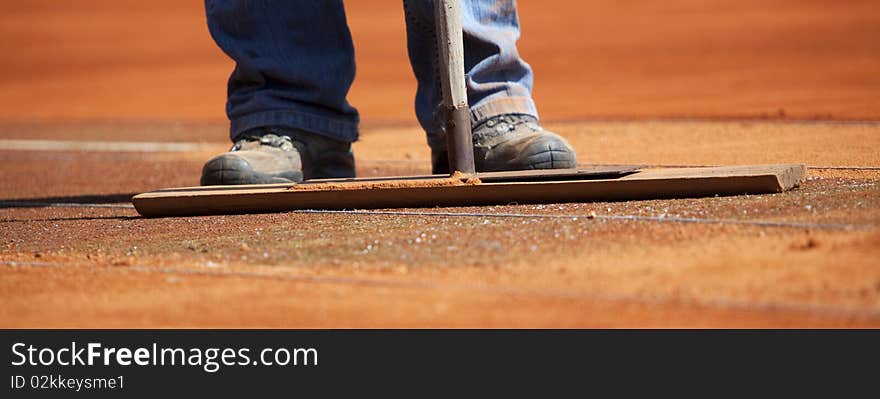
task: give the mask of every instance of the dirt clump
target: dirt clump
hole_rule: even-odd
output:
[[[294,191],[337,191],[360,190],[389,189],[417,188],[452,187],[457,186],[478,185],[482,183],[480,179],[475,176],[456,171],[449,177],[401,179],[395,180],[359,181],[316,183],[295,184],[288,189]]]

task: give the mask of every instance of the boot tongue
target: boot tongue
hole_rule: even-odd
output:
[[[502,115],[491,118],[476,127],[474,130],[476,130],[487,127],[498,132],[501,132],[513,130],[515,126],[526,123],[536,123],[537,121],[534,117],[527,115],[510,114],[508,115]]]
[[[501,136],[505,136],[517,130],[518,126],[524,125],[528,127],[530,131],[534,132],[542,130],[538,124],[537,119],[529,115],[521,115],[516,114],[512,115],[501,115],[490,119],[482,123],[473,129],[474,144],[485,144]]]
[[[293,149],[293,145],[290,138],[286,136],[281,136],[273,134],[264,134],[262,135],[245,135],[234,144],[232,150],[247,150],[259,148],[261,146],[272,146],[287,151]]]

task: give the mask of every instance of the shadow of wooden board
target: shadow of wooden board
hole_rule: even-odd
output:
[[[152,217],[279,212],[304,209],[351,209],[406,208],[609,201],[684,198],[754,194],[779,193],[798,187],[805,177],[806,166],[798,164],[636,169],[632,167],[608,167],[568,173],[551,171],[544,181],[537,178],[538,172],[527,172],[533,177],[525,181],[511,181],[492,177],[505,174],[478,174],[487,177],[485,183],[461,178],[457,180],[448,176],[426,176],[372,179],[330,179],[298,184],[281,184],[193,187],[165,189],[137,195],[131,201],[142,216]]]

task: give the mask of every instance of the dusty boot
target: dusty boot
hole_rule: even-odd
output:
[[[557,134],[544,130],[539,124],[537,119],[528,115],[501,115],[489,119],[474,127],[473,132],[475,167],[478,172],[542,169],[554,169],[575,168],[577,164],[576,154],[567,141]],[[447,151],[439,151],[432,154],[433,171],[436,175],[449,173]]]
[[[322,136],[295,129],[276,127],[268,127],[251,130],[240,135],[230,151],[213,158],[204,165],[200,185],[226,185],[249,184],[286,183],[300,182],[307,179],[318,178],[355,177],[354,162],[350,143],[333,140]]]

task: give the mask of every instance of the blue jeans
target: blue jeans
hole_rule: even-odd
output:
[[[209,30],[220,48],[237,63],[228,82],[227,114],[231,122],[231,138],[253,128],[277,125],[301,129],[342,141],[355,141],[358,136],[358,111],[347,102],[346,97],[355,76],[354,50],[342,0],[205,0]],[[467,88],[473,123],[478,123],[494,116],[512,113],[538,115],[531,95],[533,76],[530,66],[520,57],[516,45],[520,33],[515,0],[463,0],[463,23]],[[409,56],[418,83],[415,106],[418,121],[427,133],[431,149],[446,148],[443,130],[438,55],[434,25],[433,0],[404,0]]]

